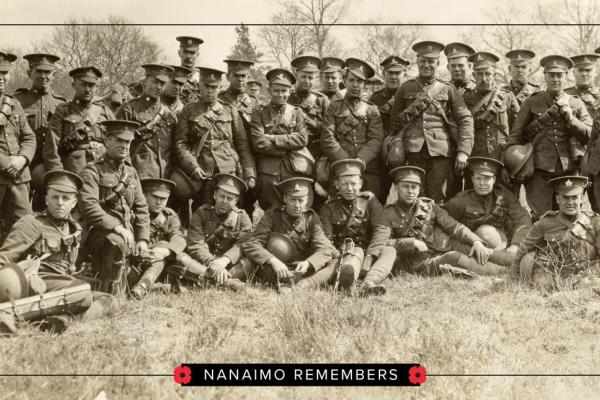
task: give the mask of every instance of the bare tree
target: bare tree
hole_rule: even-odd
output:
[[[278,12],[271,17],[271,22],[281,25],[274,25],[262,27],[259,32],[259,36],[271,61],[275,62],[279,67],[288,68],[292,59],[310,50],[312,42],[310,31],[306,26],[297,25],[301,23],[301,16],[295,8]]]

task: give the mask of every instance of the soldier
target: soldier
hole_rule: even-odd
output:
[[[44,164],[46,171],[58,169],[64,169],[79,174],[88,162],[98,160],[105,152],[104,138],[104,128],[100,123],[114,118],[112,111],[103,103],[93,101],[97,90],[98,81],[103,75],[97,68],[91,66],[75,68],[68,73],[73,79],[72,87],[74,91],[73,100],[62,104],[57,107],[49,122],[49,133],[46,137],[43,147]]]
[[[367,165],[363,176],[364,184],[364,189],[372,193],[379,199],[380,193],[380,173],[378,157],[383,139],[383,128],[378,109],[374,104],[364,100],[361,97],[366,80],[374,75],[374,70],[364,61],[354,58],[349,58],[344,62],[347,69],[345,80],[346,94],[343,100],[334,101],[327,109],[325,116],[325,124],[321,138],[321,148],[330,163],[343,159],[354,158],[360,159]]]
[[[167,263],[185,262],[186,257],[183,252],[186,247],[186,239],[181,228],[181,224],[176,212],[166,206],[172,189],[176,185],[172,181],[156,178],[141,179],[141,184],[148,207],[150,222],[150,238],[148,252],[133,258],[134,262],[128,276],[131,288],[130,296],[139,300],[145,296],[162,272]]]
[[[425,171],[420,168],[411,166],[403,166],[393,169],[390,173],[394,178],[398,194],[398,202],[384,207],[385,216],[391,229],[391,240],[389,244],[396,248],[397,254],[395,268],[403,269],[413,273],[430,274],[439,273],[444,265],[462,268],[481,275],[497,275],[505,273],[507,268],[499,263],[510,265],[511,255],[505,252],[488,249],[481,238],[453,218],[431,199],[418,197]]]
[[[44,174],[43,180],[46,191],[46,209],[37,215],[29,214],[20,219],[13,227],[0,248],[0,265],[8,269],[10,264],[29,259],[27,258],[41,259],[37,275],[30,278],[30,291],[40,294],[59,290],[84,284],[85,282],[73,277],[76,267],[75,263],[80,245],[82,228],[70,215],[77,202],[77,193],[83,183],[77,175],[68,171],[56,170]],[[92,292],[78,303],[64,306],[72,313],[84,312],[81,320],[89,320],[109,313],[113,307],[114,298],[109,295]],[[71,314],[47,317],[42,328],[53,330],[57,333],[64,331],[75,318]],[[23,273],[20,266],[17,266],[18,272]]]
[[[169,80],[161,96],[161,100],[176,116],[182,111],[184,104],[181,99],[184,87],[191,76],[192,70],[185,67],[171,65],[170,67],[174,70],[169,74]]]
[[[125,286],[128,266],[126,260],[131,253],[139,255],[147,253],[150,234],[148,208],[137,172],[128,160],[131,143],[140,124],[134,121],[110,120],[102,122],[106,130],[106,152],[101,158],[87,165],[81,173],[84,184],[79,192],[80,209],[84,220],[91,229],[85,241],[86,255],[91,261],[92,269],[100,278],[99,290],[120,296],[125,294]]]
[[[325,235],[341,253],[340,267],[338,280],[342,291],[351,292],[355,282],[360,276],[364,276],[364,283],[361,289],[361,293],[378,294],[385,294],[385,288],[379,284],[384,281],[391,271],[396,255],[394,248],[386,246],[390,236],[390,229],[387,225],[382,206],[371,192],[361,192],[362,180],[361,176],[365,168],[365,164],[359,159],[337,160],[331,164],[331,169],[335,176],[335,185],[338,195],[330,198],[322,207],[319,214]],[[352,262],[348,263],[342,261],[349,252],[353,257]]]
[[[322,61],[318,57],[312,56],[299,56],[292,60],[291,64],[294,69],[296,80],[295,89],[288,99],[288,103],[299,108],[302,112],[308,133],[308,148],[315,160],[318,159],[321,153],[319,146],[319,142],[323,123],[324,115],[329,103],[327,96],[315,90],[316,80],[317,74],[322,65]]]
[[[402,57],[394,55],[391,55],[379,63],[383,70],[383,74],[385,82],[385,87],[378,91],[372,94],[369,100],[377,106],[379,110],[383,124],[384,136],[388,135],[390,111],[393,105],[393,99],[396,92],[399,87],[406,79],[406,72],[410,62]]]
[[[320,72],[321,92],[327,96],[330,102],[343,99],[345,94],[344,91],[340,90],[340,85],[342,81],[344,62],[342,59],[334,57],[322,57],[322,64]]]
[[[476,85],[475,81],[472,77],[471,70],[471,64],[469,61],[469,57],[475,53],[475,50],[471,47],[463,43],[456,42],[445,45],[444,52],[448,60],[447,68],[451,76],[451,82],[456,88],[459,94],[463,96],[468,93],[474,91]]]
[[[274,285],[281,290],[283,285],[290,285],[309,277],[327,265],[335,251],[331,243],[324,234],[318,215],[311,209],[307,209],[309,193],[313,181],[308,178],[299,177],[287,179],[277,184],[283,198],[283,206],[267,210],[259,222],[254,232],[244,237],[241,241],[241,247],[246,257],[254,264],[259,276],[265,281]],[[283,241],[289,246],[285,249],[277,249],[269,246],[270,237],[277,236],[281,237],[283,233]],[[282,260],[282,254],[291,254],[287,260]]]
[[[520,106],[523,104],[524,100],[534,93],[539,92],[540,86],[528,80],[529,75],[531,72],[531,62],[535,55],[534,51],[519,49],[508,51],[505,55],[510,61],[509,64],[509,71],[511,78],[509,83],[502,88],[510,91],[515,95],[516,99]]]
[[[497,177],[503,167],[502,163],[492,158],[480,157],[469,157],[468,162],[471,173],[472,189],[466,190],[444,203],[443,207],[449,215],[485,240],[492,247],[502,250],[506,245],[506,239],[500,247],[493,246],[491,235],[495,234],[504,239],[507,238],[510,244],[506,251],[511,254],[515,254],[519,245],[531,227],[531,219],[528,213],[521,205],[517,196],[503,186],[495,184]],[[486,230],[491,233],[486,237]]]
[[[175,130],[178,116],[159,100],[169,79],[169,74],[173,72],[172,68],[164,65],[152,64],[145,64],[141,66],[145,70],[144,89],[143,95],[126,103],[117,111],[116,118],[138,122],[141,126],[132,142],[130,154],[132,164],[141,179],[170,177],[172,164],[172,154],[174,150]]]
[[[236,291],[243,290],[245,286],[242,281],[247,279],[246,273],[252,271],[244,268],[244,262],[238,264],[242,257],[242,251],[238,241],[243,235],[252,231],[252,224],[249,217],[245,211],[236,207],[237,201],[247,188],[243,180],[231,174],[217,174],[214,178],[216,182],[216,189],[214,195],[214,205],[204,204],[194,212],[188,233],[188,242],[187,253],[195,260],[201,264],[201,269],[195,272],[200,277],[206,277],[208,281]]]
[[[114,114],[122,104],[129,100],[133,97],[129,91],[128,85],[122,82],[120,82],[113,85],[110,91],[107,95],[102,98],[102,103],[109,107]]]
[[[439,66],[440,53],[444,48],[443,44],[429,41],[415,43],[412,48],[417,54],[417,64],[419,76],[402,84],[396,93],[390,119],[390,134],[401,138],[404,148],[403,153],[408,164],[423,168],[427,174],[423,186],[424,195],[438,202],[453,196],[458,187],[454,173],[454,167],[459,174],[465,166],[472,149],[474,137],[473,128],[473,119],[465,104],[464,100],[455,87],[437,78],[436,71]]]
[[[248,94],[252,96],[258,100],[259,105],[263,104],[261,98],[260,100],[261,94],[261,92],[263,85],[262,83],[256,80],[249,80],[246,85]]]
[[[567,95],[563,90],[566,84],[568,71],[572,66],[572,62],[569,58],[558,55],[551,55],[543,58],[540,62],[543,68],[547,87],[545,91],[532,95],[524,101],[513,125],[507,146],[531,143],[533,150],[533,174],[524,181],[528,204],[532,211],[532,215],[535,220],[552,208],[552,187],[547,181],[554,177],[577,170],[579,160],[571,156],[571,143],[569,139],[573,138],[581,145],[587,144],[591,132],[592,120],[583,103],[578,97]]]
[[[542,289],[549,290],[561,288],[559,278],[566,278],[573,283],[584,273],[593,270],[597,271],[597,264],[599,257],[598,250],[600,246],[600,216],[594,212],[582,210],[583,194],[588,182],[587,177],[577,176],[564,176],[552,179],[550,183],[554,189],[559,210],[546,212],[534,225],[522,242],[511,266],[511,272],[514,277],[520,276],[522,281],[529,282]]]
[[[203,40],[199,38],[190,36],[180,36],[175,38],[180,44],[178,52],[181,62],[181,66],[192,70],[192,74],[188,81],[184,86],[181,99],[184,104],[192,103],[198,100],[198,96],[200,80],[200,73],[195,65],[199,54],[199,47],[203,42]]]
[[[0,220],[2,235],[6,234],[15,221],[31,212],[29,200],[29,183],[31,179],[29,166],[34,156],[36,148],[35,134],[28,124],[25,113],[19,102],[5,92],[9,79],[10,64],[18,58],[14,55],[0,51],[0,172]]]
[[[180,114],[176,132],[177,157],[179,161],[181,170],[195,180],[205,180],[202,190],[195,196],[198,205],[211,203],[213,199],[214,183],[211,178],[218,173],[234,174],[243,178],[249,188],[255,187],[256,178],[255,165],[252,155],[249,141],[240,115],[233,107],[222,102],[217,97],[221,85],[223,72],[215,69],[200,67],[201,78],[199,101],[186,105]]]

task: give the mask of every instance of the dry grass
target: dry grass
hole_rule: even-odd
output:
[[[27,326],[19,337],[0,340],[3,373],[171,373],[175,365],[188,362],[421,362],[432,373],[589,373],[600,372],[600,361],[597,338],[600,331],[600,302],[593,289],[545,295],[511,284],[504,288],[494,288],[489,280],[463,281],[447,277],[433,278],[403,276],[388,283],[388,295],[372,299],[342,298],[327,292],[297,292],[279,296],[269,289],[251,288],[244,297],[214,289],[193,291],[179,296],[152,293],[145,301],[128,303],[126,308],[111,318],[87,324],[78,323],[60,337],[43,333]],[[495,377],[464,378],[430,377],[422,388],[181,388],[169,377],[132,378],[0,378],[0,399],[93,399],[103,389],[110,399],[238,398],[242,399],[313,398],[344,399],[453,398],[535,399],[597,398],[600,378],[517,378]]]

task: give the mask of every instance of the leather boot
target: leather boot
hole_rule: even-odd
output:
[[[514,258],[514,255],[508,252],[501,250],[494,250],[492,254],[489,256],[489,260],[487,261],[497,264],[502,265],[500,266],[510,267],[511,264]]]

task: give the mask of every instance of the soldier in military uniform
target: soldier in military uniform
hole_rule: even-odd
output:
[[[554,189],[559,210],[546,212],[533,226],[528,234],[521,243],[510,269],[514,277],[520,277],[523,282],[530,282],[542,289],[549,290],[561,288],[560,278],[566,278],[568,283],[577,283],[578,279],[587,272],[598,272],[598,266],[600,242],[600,216],[594,212],[581,210],[584,188],[588,183],[587,177],[579,176],[565,176],[552,179],[550,183]]]
[[[415,43],[412,48],[417,54],[418,77],[407,81],[401,85],[395,96],[390,121],[390,135],[395,135],[400,139],[403,146],[402,151],[408,164],[424,169],[427,174],[423,186],[424,195],[438,202],[453,196],[458,188],[454,172],[461,173],[472,150],[474,137],[473,126],[473,119],[462,98],[454,86],[437,78],[436,71],[439,66],[440,53],[444,48],[444,44],[428,41]]]
[[[161,100],[176,116],[182,111],[184,104],[181,99],[184,87],[191,76],[192,70],[186,67],[170,65],[173,70],[169,75],[169,80],[161,96]]]
[[[131,143],[140,124],[134,121],[110,120],[102,122],[106,129],[106,152],[101,158],[87,165],[81,173],[84,184],[79,194],[80,210],[90,232],[85,242],[86,256],[91,261],[92,269],[100,279],[99,290],[118,295],[124,295],[128,265],[126,261],[130,254],[140,255],[147,253],[150,236],[150,226],[147,202],[144,196],[138,174],[128,160]]]
[[[31,294],[40,294],[84,284],[85,282],[73,276],[76,268],[75,262],[80,248],[82,228],[72,217],[71,212],[77,203],[77,193],[83,183],[77,175],[68,171],[57,170],[46,173],[43,177],[43,182],[46,189],[46,209],[37,215],[29,214],[20,219],[13,227],[0,248],[0,264],[5,269],[9,264],[26,260],[31,257],[35,260],[41,259],[37,274],[31,275],[29,285]],[[113,307],[113,298],[109,295],[92,292],[78,303],[66,307],[72,315],[48,316],[43,327],[47,329],[54,329],[57,334],[65,330],[73,319],[72,313],[84,312],[82,319],[89,320],[109,313]]]
[[[164,178],[170,176],[172,167],[172,155],[174,151],[175,130],[178,116],[159,100],[169,79],[169,74],[173,72],[172,68],[164,65],[152,64],[146,64],[141,66],[145,70],[144,91],[141,96],[126,103],[117,111],[116,118],[123,120],[130,120],[140,123],[141,128],[137,130],[136,135],[132,143],[130,153],[132,164],[141,179],[154,178]]]
[[[398,203],[385,206],[384,210],[386,219],[391,229],[391,240],[387,245],[393,245],[398,253],[394,268],[422,274],[436,274],[448,266],[461,268],[482,275],[500,275],[507,271],[507,267],[497,264],[497,262],[507,262],[511,257],[505,252],[488,249],[481,238],[453,218],[431,199],[418,196],[425,172],[420,168],[412,166],[400,166],[390,172],[394,179],[398,194]]]
[[[330,102],[343,99],[345,94],[343,90],[340,90],[340,86],[343,76],[344,60],[334,57],[323,57],[320,71],[321,93],[327,96]]]
[[[269,91],[271,95],[271,100],[265,107],[255,110],[252,119],[252,124],[250,140],[253,148],[257,155],[258,181],[258,194],[260,207],[265,210],[280,203],[281,199],[275,186],[278,182],[297,176],[311,177],[312,169],[308,169],[311,156],[306,147],[308,143],[308,133],[305,125],[302,111],[298,108],[287,103],[291,88],[295,81],[293,74],[285,69],[274,69],[267,72],[266,77],[269,82]]]
[[[21,88],[16,90],[14,96],[20,103],[25,112],[30,127],[36,134],[36,152],[29,166],[33,176],[38,178],[33,180],[32,185],[38,185],[32,192],[32,206],[35,211],[41,211],[45,206],[43,188],[40,181],[43,171],[42,147],[48,130],[48,125],[50,117],[54,112],[57,106],[67,101],[65,97],[56,94],[52,89],[55,71],[55,64],[60,58],[50,54],[36,54],[22,56],[29,64],[28,76],[31,80],[31,89]]]
[[[264,105],[264,103],[261,99],[261,92],[263,85],[262,83],[256,80],[249,80],[246,85],[248,94],[253,97],[257,99],[258,105]]]
[[[360,290],[365,293],[384,294],[386,289],[379,284],[384,281],[391,271],[396,256],[395,249],[386,245],[390,236],[390,229],[385,218],[382,206],[372,193],[359,191],[362,185],[361,175],[365,169],[365,164],[359,159],[337,160],[331,165],[331,169],[335,176],[335,185],[338,195],[332,197],[321,207],[319,214],[325,235],[341,253],[341,257],[339,269],[339,286],[343,291],[350,292],[360,275],[364,275],[364,283]],[[348,253],[351,257],[351,262],[344,262]]]
[[[364,189],[372,193],[380,200],[380,169],[378,157],[380,153],[383,136],[383,127],[377,106],[372,103],[361,98],[366,80],[374,75],[375,71],[364,61],[354,58],[349,58],[344,62],[347,69],[345,80],[346,94],[343,100],[334,101],[327,109],[325,116],[325,123],[321,138],[321,148],[330,163],[343,159],[354,158],[360,159],[367,165],[363,176],[364,182]]]
[[[186,239],[181,228],[181,224],[176,212],[170,208],[166,207],[174,182],[158,178],[148,178],[140,180],[148,207],[150,222],[150,238],[148,252],[133,258],[133,264],[128,276],[128,280],[132,288],[130,292],[131,296],[137,299],[143,298],[168,264],[185,262],[186,257],[183,252],[186,247]]]
[[[223,71],[209,68],[199,68],[201,73],[200,98],[198,102],[186,105],[180,114],[176,132],[177,156],[181,170],[194,180],[204,180],[203,187],[195,199],[198,205],[211,203],[213,199],[214,183],[211,178],[218,173],[234,174],[244,179],[248,187],[254,187],[256,179],[255,165],[246,131],[240,115],[235,108],[220,101],[217,96],[221,87]]]
[[[6,233],[16,220],[30,213],[31,209],[29,201],[29,183],[31,179],[29,166],[34,156],[36,148],[36,141],[35,134],[28,124],[25,113],[19,102],[5,92],[8,82],[11,63],[18,59],[14,54],[0,52],[0,209],[0,219],[2,235]]]
[[[476,83],[471,74],[471,64],[468,58],[475,53],[475,50],[471,47],[463,43],[455,42],[445,45],[444,52],[448,61],[447,68],[451,76],[451,82],[455,87],[460,95],[464,96],[466,94],[475,90]]]
[[[179,36],[175,38],[180,44],[178,52],[181,62],[181,66],[192,70],[192,73],[188,81],[184,86],[181,97],[182,102],[185,104],[189,104],[198,100],[200,88],[200,74],[196,66],[196,61],[199,54],[199,47],[203,42],[203,40],[199,38],[190,36]]]
[[[75,68],[68,73],[73,78],[74,100],[58,105],[49,122],[49,133],[46,137],[43,147],[44,164],[46,171],[58,169],[66,169],[79,175],[88,162],[98,160],[105,152],[104,138],[104,129],[100,123],[114,118],[112,111],[103,103],[93,101],[97,90],[98,81],[103,75],[97,68],[92,66]]]
[[[535,55],[533,51],[521,49],[508,51],[505,55],[509,60],[509,72],[511,76],[510,82],[502,88],[510,91],[514,94],[519,105],[523,104],[524,100],[528,98],[532,94],[540,91],[540,86],[528,80],[529,75],[531,72],[531,62]]]
[[[593,122],[583,102],[577,97],[568,95],[563,91],[565,86],[568,72],[572,66],[572,62],[569,58],[557,55],[551,55],[543,58],[540,62],[544,70],[547,88],[544,92],[540,92],[532,95],[524,101],[512,127],[507,146],[531,143],[533,150],[533,175],[524,181],[528,205],[532,210],[534,220],[552,208],[552,188],[548,180],[579,168],[579,159],[572,157],[573,139],[581,146],[586,145],[589,139]]]
[[[202,265],[200,269],[195,271],[198,277],[236,291],[243,289],[244,283],[252,271],[252,266],[242,260],[242,251],[238,241],[243,235],[252,231],[252,224],[248,215],[245,211],[236,207],[237,201],[247,188],[243,180],[231,174],[219,174],[214,177],[216,184],[216,190],[214,194],[214,205],[204,204],[194,212],[188,233],[188,241],[187,254]]]
[[[112,85],[110,92],[101,99],[102,103],[109,107],[114,114],[122,104],[129,100],[133,97],[129,89],[129,86],[123,82],[120,82]]]
[[[497,185],[496,180],[503,167],[502,163],[492,158],[480,157],[470,157],[467,162],[471,173],[472,188],[461,192],[451,199],[444,203],[443,207],[449,215],[472,231],[476,233],[491,245],[491,240],[485,237],[485,230],[497,230],[499,237],[507,239],[508,243],[503,243],[501,246],[491,246],[502,250],[508,244],[506,251],[511,254],[515,254],[519,245],[531,227],[531,219],[528,213],[521,205],[518,197],[502,185]]]
[[[297,177],[282,181],[277,185],[283,196],[283,206],[267,210],[259,222],[254,232],[244,236],[240,243],[243,253],[254,265],[260,278],[282,289],[281,285],[288,285],[300,282],[326,266],[331,259],[335,251],[332,244],[325,235],[318,216],[312,209],[307,209],[309,193],[313,182],[310,178]],[[284,236],[285,242],[289,245],[287,249],[277,249],[269,246],[270,237],[274,235]],[[283,255],[289,255],[288,259],[282,260]],[[279,257],[273,253],[278,253]]]
[[[308,140],[308,148],[315,160],[319,158],[321,151],[319,147],[319,141],[323,124],[324,115],[329,103],[327,96],[319,92],[315,88],[317,75],[322,65],[322,61],[318,57],[312,56],[299,56],[292,60],[291,64],[294,69],[296,78],[295,89],[288,99],[288,103],[298,108],[302,111],[309,137]]]

